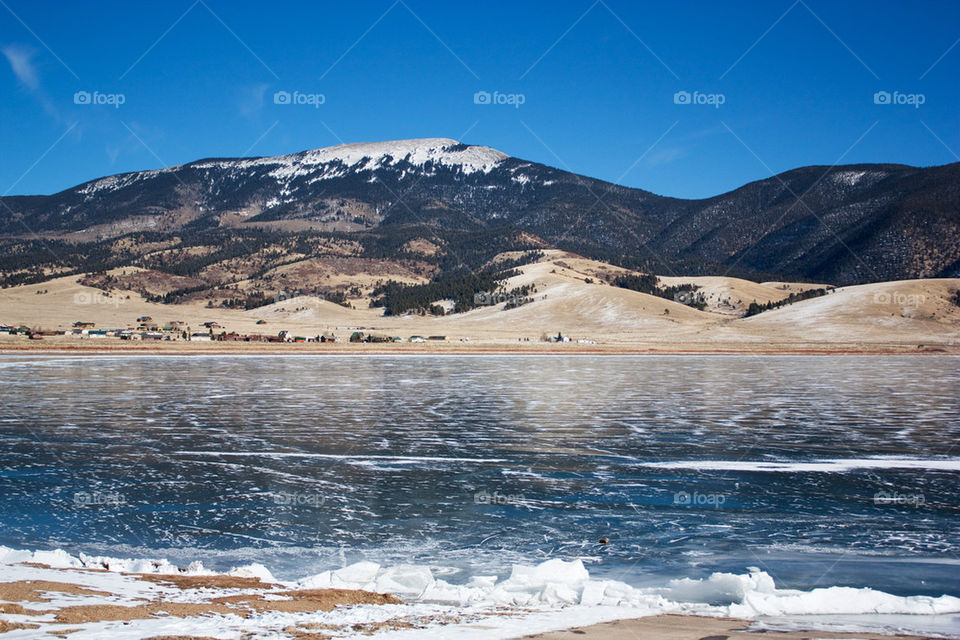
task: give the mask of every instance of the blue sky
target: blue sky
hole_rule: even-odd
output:
[[[825,2],[818,0],[746,2],[624,2],[618,1],[450,3],[393,0],[352,3],[237,3],[214,0],[58,3],[0,0],[0,194],[48,194],[103,175],[177,164],[207,157],[280,154],[350,142],[444,136],[493,147],[509,154],[666,195],[704,198],[800,165],[890,161],[925,166],[960,161],[960,2]],[[275,104],[277,92],[288,92],[291,104]]]

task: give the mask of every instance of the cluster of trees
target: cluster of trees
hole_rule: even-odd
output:
[[[536,291],[535,285],[531,284],[518,287],[512,289],[505,294],[508,300],[503,310],[510,310],[519,307],[534,300],[528,296]]]
[[[174,304],[180,302],[185,297],[191,294],[206,290],[211,285],[203,284],[194,286],[177,289],[161,294],[152,294],[144,290],[139,291],[146,301],[150,302],[166,304]]]
[[[796,293],[792,293],[786,298],[776,302],[772,301],[763,304],[759,304],[755,301],[750,303],[744,317],[749,317],[769,310],[801,301],[825,295],[829,291],[825,288],[818,288]]]
[[[537,261],[543,257],[543,251],[528,251],[517,258],[499,262],[494,266],[475,272],[458,271],[451,274],[441,274],[428,283],[415,285],[406,285],[392,280],[378,286],[372,293],[372,306],[385,308],[385,315],[399,315],[410,312],[422,314],[442,315],[446,313],[442,306],[435,304],[438,300],[454,300],[453,313],[460,313],[476,308],[476,294],[498,291],[502,281],[519,274],[515,267]],[[518,296],[526,296],[533,289],[532,285],[515,289],[514,292],[524,291]]]
[[[690,284],[684,284],[662,287],[657,276],[651,274],[620,275],[611,282],[615,286],[648,294],[675,301],[703,311],[706,307],[706,302],[702,293],[697,293],[700,287]]]
[[[219,303],[220,307],[235,309],[240,309],[249,310],[265,306],[279,301],[278,296],[268,294],[260,290],[254,290],[241,296],[224,299]],[[315,292],[303,293],[297,292],[296,295],[309,295],[319,297],[323,299],[346,307],[350,307],[345,291],[333,291],[320,293]],[[207,306],[213,306],[211,301]]]
[[[73,275],[84,272],[106,270],[120,265],[107,246],[94,243],[74,243],[53,239],[38,239],[34,240],[18,239],[0,240],[0,287],[4,288],[42,282],[54,277]]]
[[[443,308],[433,304],[439,300],[454,300],[454,314],[475,308],[474,299],[475,294],[494,290],[505,276],[490,273],[484,274],[460,273],[439,276],[429,283],[414,285],[406,285],[392,280],[374,289],[372,306],[383,307],[386,315],[400,315],[411,311],[421,314],[443,315]]]

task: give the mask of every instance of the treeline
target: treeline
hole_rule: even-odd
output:
[[[406,285],[391,280],[375,289],[372,293],[374,307],[383,307],[386,315],[401,315],[408,312],[416,312],[421,314],[444,315],[445,311],[441,306],[434,304],[437,300],[454,300],[454,314],[467,311],[475,307],[474,298],[477,293],[492,291],[498,287],[499,281],[509,276],[491,273],[479,275],[472,273],[455,274],[439,276],[429,283],[414,285]]]
[[[148,302],[167,304],[175,304],[181,302],[185,296],[207,290],[211,286],[206,284],[177,289],[161,294],[152,294],[142,288],[139,292],[144,298]]]
[[[435,304],[438,300],[454,300],[453,313],[461,313],[477,307],[477,294],[490,293],[499,289],[502,281],[519,274],[516,267],[538,261],[545,255],[541,250],[528,251],[514,259],[506,260],[477,272],[457,272],[450,274],[441,274],[428,283],[415,285],[406,285],[392,280],[378,286],[372,291],[372,306],[384,308],[386,315],[400,315],[410,312],[443,316],[446,312],[442,306]],[[513,293],[525,296],[532,290],[532,286],[516,288]]]
[[[55,239],[31,240],[10,239],[12,240],[0,240],[0,284],[3,288],[38,283],[57,277],[66,276],[89,271],[100,271],[119,266],[119,262],[111,253],[109,247],[94,243],[77,244]]]
[[[706,302],[702,293],[697,293],[700,287],[688,283],[672,286],[662,287],[657,276],[650,274],[633,274],[619,276],[611,282],[615,286],[640,292],[678,302],[702,311],[707,308]]]
[[[829,292],[827,288],[817,288],[795,293],[791,293],[788,297],[778,301],[772,301],[762,304],[760,304],[755,301],[751,302],[747,309],[744,317],[749,317],[776,308],[804,300],[822,296]]]

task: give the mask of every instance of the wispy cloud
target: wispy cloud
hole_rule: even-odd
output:
[[[257,84],[257,85],[242,88],[239,103],[239,112],[244,118],[255,119],[259,117],[262,112],[265,101],[265,95],[269,85],[265,84]]]
[[[659,166],[673,162],[685,156],[686,154],[683,148],[673,147],[661,150],[649,156],[646,161],[646,165],[649,167],[654,167]]]
[[[37,51],[30,47],[17,44],[11,44],[1,47],[0,51],[6,59],[18,80],[40,104],[44,112],[60,125],[69,125],[74,137],[78,137],[80,133],[76,120],[68,120],[62,116],[60,110],[44,91],[34,58]]]
[[[39,79],[33,61],[34,51],[26,47],[14,44],[5,46],[0,50],[10,65],[12,70],[20,82],[30,90],[36,92],[39,88]]]

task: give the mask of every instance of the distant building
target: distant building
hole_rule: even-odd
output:
[[[416,335],[409,338],[409,342],[414,342],[421,343],[426,341],[426,339],[422,336]]]
[[[190,335],[190,341],[212,341],[212,337],[207,333],[194,333]]]
[[[85,329],[89,329],[95,327],[95,322],[80,321],[76,321],[78,322],[74,322],[72,326],[75,328]]]

